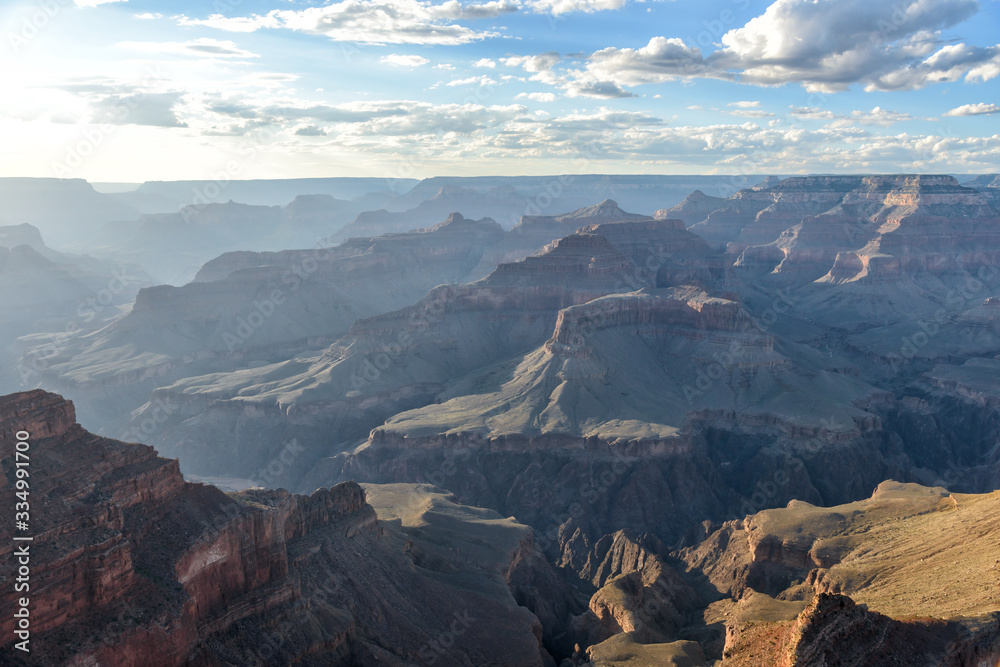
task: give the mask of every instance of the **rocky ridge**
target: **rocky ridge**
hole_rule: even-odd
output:
[[[542,644],[538,618],[515,603],[512,590],[490,583],[519,563],[522,584],[558,581],[532,553],[531,532],[490,512],[466,510],[444,499],[436,500],[461,534],[463,522],[477,521],[480,557],[476,562],[433,550],[440,537],[379,520],[362,487],[349,482],[299,497],[283,491],[255,490],[227,496],[214,487],[183,482],[176,461],[159,458],[151,448],[92,436],[76,424],[72,404],[38,390],[0,398],[0,427],[5,433],[26,430],[30,433],[32,532],[30,593],[31,651],[26,664],[280,664],[296,662],[332,664],[371,663],[401,665],[444,655],[435,638],[449,634],[448,664],[477,665],[488,655],[493,664],[552,665]],[[15,596],[3,596],[4,632],[13,637]],[[3,495],[13,504],[13,459],[5,456]],[[417,505],[425,505],[428,491],[405,487]],[[3,660],[12,660],[17,652],[9,645],[2,649]],[[2,554],[11,559],[10,527]],[[413,517],[433,520],[434,510]]]

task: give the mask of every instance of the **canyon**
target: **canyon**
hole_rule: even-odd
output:
[[[1000,493],[956,494],[939,487],[884,481],[867,498],[831,508],[800,501],[722,522],[706,522],[675,546],[651,534],[622,529],[590,542],[580,528],[564,527],[554,563],[543,554],[544,536],[509,516],[459,503],[455,496],[428,484],[343,482],[305,496],[261,488],[226,494],[213,486],[183,481],[176,460],[160,458],[150,447],[93,436],[76,423],[73,404],[58,396],[38,390],[0,397],[0,431],[28,434],[31,476],[30,573],[30,655],[4,645],[0,657],[7,664],[270,664],[625,665],[629,664],[812,665],[847,659],[927,665],[980,665],[1000,661],[1000,611],[996,610]],[[4,456],[2,497],[15,500],[13,457]],[[15,598],[0,597],[6,635],[13,636]],[[13,557],[12,527],[7,524],[2,557]]]
[[[43,506],[48,522],[36,534],[42,607],[33,626],[57,664],[126,664],[131,656],[168,655],[170,664],[318,664],[757,665],[884,664],[981,665],[1000,661],[996,521],[1000,503],[1000,220],[993,177],[861,175],[753,179],[734,192],[708,188],[655,203],[657,181],[580,178],[562,193],[569,213],[525,209],[525,195],[540,180],[434,179],[389,191],[298,197],[289,205],[217,203],[198,211],[207,226],[254,226],[280,247],[292,222],[321,241],[309,248],[230,250],[189,267],[190,283],[137,288],[113,316],[62,340],[32,382],[38,389],[0,398],[0,422],[35,433],[40,492],[67,502]],[[108,259],[47,259],[36,232],[19,226],[8,262],[36,258],[39,280],[80,281],[76,300],[94,288],[82,279]],[[22,368],[41,355],[40,339],[17,334]],[[494,627],[448,628],[482,609]],[[434,639],[450,632],[455,645],[439,653]],[[332,579],[339,586],[318,599],[310,593]],[[384,208],[336,216],[376,200]],[[616,199],[583,197],[612,189]]]

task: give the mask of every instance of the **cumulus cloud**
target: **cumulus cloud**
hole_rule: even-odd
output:
[[[482,68],[487,68],[492,69],[496,67],[497,63],[490,59],[486,58],[482,58],[473,63],[473,67]]]
[[[751,118],[756,118],[760,119],[773,117],[776,114],[759,109],[745,108],[737,108],[724,111],[724,112],[730,115]]]
[[[743,82],[769,85],[800,81],[811,89],[821,91],[843,90],[852,83],[861,82],[869,89],[893,90],[918,88],[943,78],[954,80],[995,57],[989,50],[952,44],[938,49],[939,32],[971,17],[978,9],[978,0],[819,0],[777,0],[761,15],[722,36],[723,49],[713,55],[719,66],[738,71]]]
[[[602,99],[609,99],[637,97],[634,93],[626,90],[621,86],[612,81],[593,80],[586,76],[582,76],[566,82],[564,88],[568,97],[586,97]]]
[[[852,111],[850,115],[846,120],[852,123],[859,123],[865,125],[876,125],[886,127],[895,123],[903,121],[912,120],[913,116],[909,113],[892,111],[877,106],[869,111],[862,111],[858,110]]]
[[[686,46],[681,40],[655,37],[644,47],[637,49],[606,48],[590,55],[584,67],[568,67],[558,71],[554,68],[561,61],[558,53],[547,53],[531,56],[519,56],[502,59],[506,66],[519,67],[532,74],[531,80],[561,88],[568,97],[587,97],[605,99],[636,97],[627,87],[660,82],[707,72],[707,68],[698,49]]]
[[[233,41],[224,41],[208,38],[200,38],[183,42],[143,42],[127,41],[116,44],[120,48],[152,54],[160,54],[220,58],[255,58],[259,55],[240,48]]]
[[[177,118],[174,109],[180,102],[184,94],[176,92],[166,93],[141,93],[129,95],[110,95],[91,103],[93,123],[106,123],[120,125],[138,125],[179,128],[188,127],[188,125]]]
[[[308,136],[312,137],[321,136],[326,136],[327,132],[323,129],[315,125],[306,125],[300,127],[295,130],[294,134],[298,136]]]
[[[556,95],[552,93],[533,92],[529,93],[519,93],[516,97],[516,99],[527,99],[539,102],[554,102],[556,99]]]
[[[745,100],[727,103],[727,106],[734,108],[722,112],[730,115],[761,119],[774,117],[775,114],[764,110],[760,108],[761,104],[760,101],[754,101]]]
[[[475,30],[454,22],[458,20],[493,18],[516,11],[521,7],[515,0],[494,0],[484,3],[464,5],[455,0],[434,4],[420,0],[342,0],[325,6],[291,10],[274,10],[262,15],[257,14],[244,17],[229,17],[219,14],[212,15],[205,19],[194,19],[184,16],[178,19],[182,26],[205,26],[233,32],[251,32],[262,29],[283,29],[328,36],[331,40],[373,44],[422,44],[457,45],[498,36],[495,32]]]
[[[866,86],[866,90],[911,90],[921,88],[930,83],[951,82],[963,79],[969,83],[988,80],[1000,74],[1000,45],[987,48],[972,46],[962,43],[943,46],[923,60],[906,64],[891,71],[871,77]]]
[[[311,105],[268,105],[259,107],[254,117],[269,119],[273,122],[308,119],[332,123],[355,123],[366,122],[374,119],[395,116],[403,116],[407,114],[407,109],[402,103],[357,102],[338,105],[315,104]]]
[[[712,74],[711,69],[703,58],[699,48],[686,45],[681,39],[674,38],[654,37],[643,47],[637,49],[627,48],[605,48],[590,55],[587,71],[598,79],[613,81],[619,85],[630,86],[653,83],[660,83],[678,78]]]
[[[979,8],[976,0],[776,0],[760,15],[722,35],[719,47],[707,53],[677,37],[656,36],[638,48],[607,47],[585,56],[582,63],[553,72],[557,59],[536,70],[552,74],[534,79],[585,96],[589,89],[600,93],[680,79],[707,78],[729,80],[751,85],[774,86],[792,83],[802,84],[808,91],[822,93],[844,90],[856,83],[868,90],[914,90],[934,83],[963,80],[968,84],[1000,77],[1000,45],[983,47],[962,43],[947,43],[941,32],[971,18]],[[528,68],[526,56],[504,59],[505,64]],[[589,86],[573,85],[588,80]],[[546,0],[555,3],[575,0]]]
[[[792,106],[790,113],[793,117],[808,120],[832,121],[828,127],[847,128],[856,125],[874,125],[886,127],[898,122],[911,120],[915,118],[909,113],[890,110],[876,106],[869,111],[855,110],[848,114],[836,114],[830,110],[811,107],[796,107]]]
[[[499,83],[496,80],[484,75],[477,77],[473,76],[468,78],[453,80],[444,85],[451,87],[469,85],[476,85],[488,87],[497,85]]]
[[[548,71],[552,69],[560,60],[560,55],[555,52],[548,52],[530,56],[517,56],[500,59],[502,63],[509,67],[520,67],[529,72],[534,73]]]
[[[626,0],[534,0],[531,5],[535,12],[557,15],[573,12],[593,13],[594,12],[620,9],[626,4]]]
[[[395,66],[412,68],[421,66],[430,62],[427,58],[415,55],[405,55],[389,54],[380,59],[381,63]]]
[[[394,137],[398,139],[408,137],[417,144],[425,136],[451,133],[467,135],[491,131],[513,121],[527,111],[522,105],[488,106],[477,104],[454,104],[436,105],[420,102],[408,101],[403,103],[406,107],[406,113],[397,115],[376,117],[366,121],[338,127],[338,141],[362,145],[376,145],[387,141],[391,144]]]
[[[960,106],[952,109],[943,114],[944,116],[953,117],[981,115],[1000,113],[1000,106],[992,103],[975,103]]]
[[[117,2],[127,2],[127,0],[74,0],[74,4],[78,7],[85,8],[91,8],[106,4]]]
[[[795,117],[807,119],[830,120],[834,119],[836,116],[832,111],[813,107],[793,107],[791,109],[790,114]]]

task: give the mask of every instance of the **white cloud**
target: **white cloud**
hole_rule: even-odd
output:
[[[583,75],[567,81],[563,87],[568,97],[586,97],[600,99],[612,99],[636,97],[634,93],[629,92],[614,82],[598,80]]]
[[[499,83],[495,80],[485,75],[483,76],[465,78],[451,81],[444,85],[451,87],[476,84],[480,86],[494,86]]]
[[[117,2],[125,2],[128,0],[74,0],[74,4],[78,7],[85,8],[91,8],[106,4]]]
[[[451,133],[468,136],[495,131],[509,123],[526,112],[526,108],[520,105],[498,106],[486,106],[475,104],[460,104],[433,105],[428,103],[411,101],[376,102],[373,106],[385,105],[390,109],[402,107],[402,113],[387,115],[378,115],[368,120],[338,126],[337,138],[339,142],[361,146],[389,146],[402,141],[410,141],[417,145],[422,145],[428,135],[443,135]]]
[[[599,11],[614,10],[619,9],[625,5],[627,0],[535,0],[530,4],[536,12],[542,13],[546,12],[556,15],[572,12],[578,12],[591,13]]]
[[[994,114],[1000,112],[1000,106],[992,103],[975,103],[960,106],[952,109],[943,114],[944,116],[953,117]]]
[[[138,19],[147,20],[154,20],[158,19],[163,18],[163,15],[159,13],[141,13],[135,14],[134,18]]]
[[[553,52],[548,52],[532,56],[519,56],[504,58],[500,60],[505,65],[509,67],[522,67],[525,71],[533,73],[548,71],[552,69],[560,60],[560,54]]]
[[[721,36],[721,46],[708,54],[680,39],[657,36],[639,48],[608,47],[587,55],[582,69],[568,68],[561,72],[552,71],[557,60],[537,69],[550,74],[533,79],[566,90],[567,94],[600,97],[624,96],[628,88],[680,79],[711,78],[763,86],[800,83],[810,92],[824,93],[844,90],[857,83],[867,90],[913,90],[938,82],[965,80],[967,84],[1000,77],[1000,46],[981,47],[960,43],[947,43],[941,32],[971,17],[979,8],[976,0],[776,0],[760,15]],[[527,67],[525,56],[503,59],[506,65]],[[569,0],[544,0],[553,4]]]
[[[869,111],[854,110],[849,114],[836,114],[830,110],[811,107],[791,107],[790,115],[796,118],[812,120],[832,121],[828,127],[835,128],[848,128],[858,125],[874,125],[887,127],[895,123],[915,119],[910,113],[893,111],[876,106]]]
[[[381,63],[395,66],[412,68],[421,66],[430,62],[427,58],[415,55],[403,55],[392,54],[381,57],[380,61]]]
[[[647,45],[638,49],[624,48],[605,48],[590,55],[587,71],[599,79],[611,81],[623,86],[632,86],[651,83],[659,83],[679,78],[703,75],[711,73],[698,48],[688,46],[681,40],[676,38],[652,37]]]
[[[913,89],[937,80],[945,63],[933,63],[934,59],[950,61],[946,69],[957,67],[964,72],[981,61],[983,54],[965,54],[959,59],[932,55],[940,30],[957,24],[973,15],[978,9],[977,0],[841,0],[835,2],[817,2],[813,0],[777,0],[761,15],[722,36],[723,50],[715,54],[719,67],[739,71],[744,82],[768,85],[799,81],[816,91],[842,90],[852,83],[860,82],[870,89]]]
[[[790,114],[795,117],[809,119],[830,120],[835,118],[836,116],[832,111],[813,107],[791,107],[791,111]]]
[[[327,136],[327,131],[315,125],[305,125],[297,128],[293,133],[297,136],[308,136],[312,137],[323,136]]]
[[[487,58],[483,58],[473,63],[473,67],[482,68],[489,68],[491,69],[496,67],[497,63],[492,60]]]
[[[468,159],[509,168],[530,161],[552,166],[588,155],[594,170],[609,167],[632,171],[664,167],[706,173],[772,170],[784,173],[806,172],[1000,171],[1000,136],[954,137],[887,132],[881,125],[903,114],[882,108],[836,114],[812,106],[790,109],[795,118],[812,117],[828,123],[814,130],[791,124],[754,121],[676,126],[648,112],[603,108],[565,113],[538,113],[522,105],[436,104],[406,99],[319,104],[284,93],[280,98],[247,90],[229,95],[198,93],[142,94],[138,91],[107,93],[114,85],[85,80],[78,85],[89,87],[93,122],[109,121],[118,108],[118,122],[164,127],[191,126],[180,135],[236,137],[250,135],[264,126],[279,139],[272,144],[277,160],[284,152],[298,160],[350,159],[365,156],[367,165],[419,152],[431,171]],[[559,95],[544,92],[519,94],[518,102],[539,106]],[[758,111],[733,105],[723,109]],[[830,121],[850,121],[843,128]]]
[[[456,69],[455,66],[447,63],[440,63],[435,65],[434,64],[434,69],[438,69],[442,70],[451,71]]]
[[[328,36],[331,40],[370,44],[423,44],[456,45],[498,36],[496,32],[478,31],[453,22],[457,20],[492,18],[519,10],[520,6],[516,0],[493,0],[485,3],[463,5],[455,0],[434,4],[420,0],[343,0],[321,7],[313,7],[297,10],[272,10],[266,14],[243,17],[227,17],[220,14],[211,15],[206,19],[179,18],[179,24],[187,26],[205,26],[233,32],[251,32],[262,29],[283,29]]]
[[[224,41],[208,38],[199,38],[183,42],[133,42],[129,41],[117,43],[117,47],[146,53],[219,58],[255,58],[259,55],[240,48],[233,41]]]
[[[516,97],[516,99],[527,99],[539,102],[554,102],[556,99],[556,95],[552,93],[531,92],[533,93],[519,93]]]
[[[951,82],[964,78],[969,83],[991,79],[1000,74],[1000,45],[988,48],[975,47],[962,43],[945,45],[922,61],[905,64],[896,69],[874,77],[866,85],[866,90],[910,90],[920,88],[930,83]]]
[[[681,40],[654,37],[647,46],[639,49],[605,48],[591,55],[583,69],[569,68],[563,71],[554,70],[560,59],[558,54],[550,53],[537,55],[506,58],[502,61],[509,66],[519,66],[534,74],[530,80],[562,88],[568,97],[587,97],[603,99],[625,98],[637,96],[624,87],[652,83],[657,83],[706,71],[699,51],[685,46]]]
[[[759,109],[745,108],[736,108],[738,109],[726,110],[722,112],[730,115],[743,117],[760,119],[773,117],[776,114]]]
[[[734,106],[742,109],[753,108],[759,108],[762,104],[758,101],[737,101],[728,103],[727,106]]]
[[[886,127],[897,122],[912,120],[913,116],[909,113],[892,111],[877,106],[869,111],[862,111],[856,110],[851,112],[849,119],[850,122],[868,125],[877,125]]]
[[[176,117],[175,108],[181,101],[183,94],[176,92],[167,93],[142,93],[130,95],[109,95],[92,103],[93,116],[91,122],[124,125],[144,125],[148,126],[181,128],[189,126]]]

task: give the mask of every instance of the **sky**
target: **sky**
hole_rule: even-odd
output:
[[[330,2],[233,0],[1,0],[0,10],[0,176],[85,178],[93,182],[353,176],[420,178],[438,175],[518,175],[570,173],[761,174],[896,172],[983,173],[1000,171],[1000,0],[661,0],[335,0]]]

